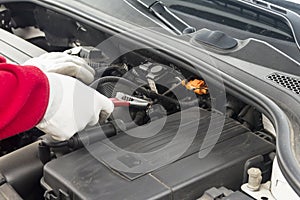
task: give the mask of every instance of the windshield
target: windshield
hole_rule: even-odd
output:
[[[281,40],[293,42],[294,40],[292,32],[287,23],[280,18],[265,12],[260,12],[252,8],[247,7],[237,1],[231,0],[161,0],[165,5],[178,16],[192,26],[198,29],[205,28],[202,24],[205,22],[198,20],[207,20],[211,23],[212,22],[244,31]],[[124,21],[137,25],[145,27],[154,27],[161,26],[163,23],[156,17],[155,17],[151,11],[143,6],[136,0],[110,0],[109,3],[105,0],[79,0],[83,3]],[[267,0],[267,1],[294,11],[300,13],[300,5],[294,2],[278,0]],[[242,37],[241,39],[246,39]]]
[[[140,6],[137,4],[133,4],[129,1],[125,0],[108,0],[110,1],[104,0],[78,0],[78,2],[82,2],[81,3],[89,6],[107,14],[132,24],[138,25],[144,27],[157,27],[158,25],[155,20],[156,20],[153,16],[146,13],[142,6]]]
[[[266,1],[285,8],[295,12],[298,14],[300,14],[300,1],[298,0],[264,0]]]

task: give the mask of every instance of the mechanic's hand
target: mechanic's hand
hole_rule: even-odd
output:
[[[55,52],[51,52],[53,53],[47,53],[35,58],[30,59],[23,64],[24,65],[28,65],[35,66],[41,69],[42,71],[47,72],[53,72],[57,73],[74,77],[79,79],[85,83],[87,84],[91,83],[94,79],[95,72],[94,69],[89,66],[83,59],[76,56],[72,56],[65,53]]]
[[[36,127],[46,133],[51,135],[55,140],[65,140],[71,138],[75,133],[84,129],[88,125],[93,126],[99,121],[100,112],[107,113],[106,118],[110,115],[114,108],[113,102],[95,90],[85,85],[79,81],[71,77],[66,76],[54,73],[46,73],[49,81],[50,91],[49,103],[43,119]],[[106,119],[100,119],[102,121]]]

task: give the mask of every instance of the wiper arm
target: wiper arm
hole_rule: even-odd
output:
[[[189,25],[169,10],[161,1],[153,0],[137,0],[139,3],[145,7],[151,12],[160,20],[165,24],[177,34],[181,35],[184,34],[189,34],[195,32],[196,30],[195,28]]]

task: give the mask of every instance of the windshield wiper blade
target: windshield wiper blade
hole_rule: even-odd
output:
[[[197,30],[195,28],[189,25],[169,10],[161,1],[153,0],[137,0],[139,3],[145,7],[151,12],[160,20],[172,30],[177,34],[181,35],[184,34],[188,34],[193,33]]]

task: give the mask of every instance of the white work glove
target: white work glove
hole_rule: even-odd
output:
[[[77,132],[83,130],[87,125],[94,126],[99,120],[100,111],[103,113],[107,113],[107,118],[114,108],[112,101],[95,90],[85,85],[81,82],[71,77],[66,76],[54,73],[46,73],[49,81],[50,91],[49,103],[45,114],[41,122],[36,127],[46,133],[51,135],[55,139],[60,141],[69,139]]]
[[[22,65],[25,65],[36,66],[44,72],[53,72],[57,73],[74,77],[79,79],[82,81],[87,84],[91,83],[94,79],[95,72],[93,68],[92,68],[87,64],[85,60],[76,56],[72,56],[67,54],[68,53],[55,52],[51,52],[53,53],[47,53],[42,55],[38,57],[32,58],[27,61]]]

